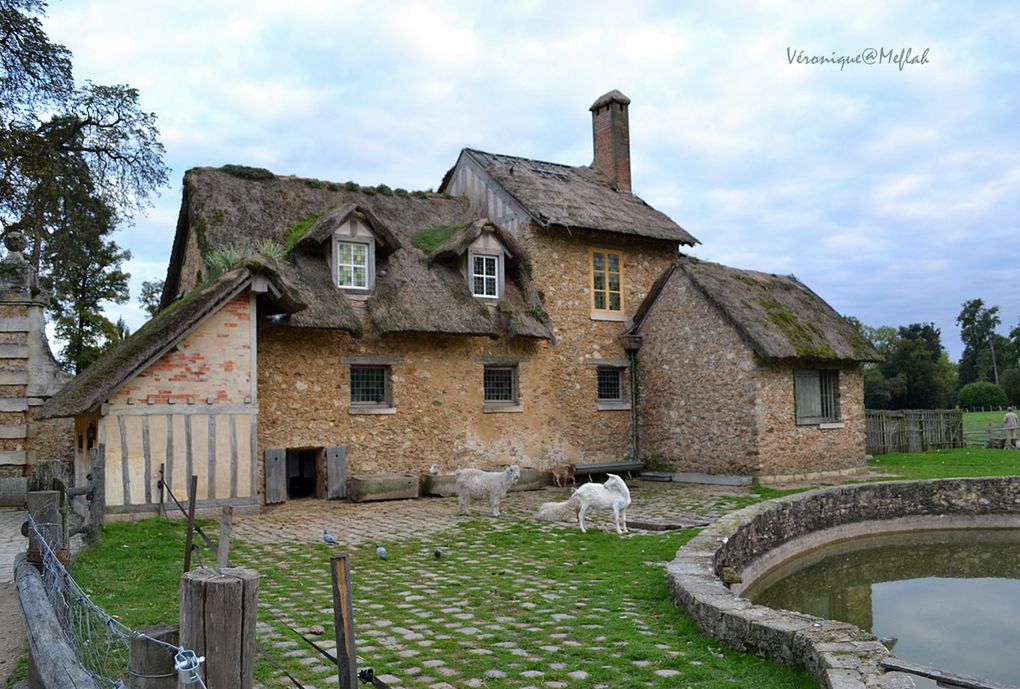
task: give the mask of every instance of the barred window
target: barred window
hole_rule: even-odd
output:
[[[620,368],[599,367],[597,370],[597,399],[600,401],[622,401],[623,397],[622,372]]]
[[[797,369],[794,373],[794,385],[797,424],[804,425],[833,422],[838,422],[840,417],[839,406],[839,382],[838,371],[832,370]]]
[[[516,367],[485,366],[483,377],[484,402],[492,404],[517,404]]]
[[[351,365],[350,373],[351,405],[389,405],[390,401],[389,387],[389,366],[382,366]]]

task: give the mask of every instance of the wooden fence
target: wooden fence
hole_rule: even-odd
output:
[[[867,452],[873,455],[896,452],[917,452],[936,449],[958,448],[966,446],[963,424],[963,411],[955,410],[900,410],[896,411],[874,410],[866,410],[866,442]]]

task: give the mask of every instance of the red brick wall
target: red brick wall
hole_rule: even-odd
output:
[[[252,316],[249,294],[245,292],[235,298],[205,320],[182,341],[145,370],[126,383],[109,401],[113,404],[245,404],[253,401],[252,336]]]

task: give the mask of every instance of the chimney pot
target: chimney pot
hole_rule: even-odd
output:
[[[594,166],[608,176],[618,190],[631,191],[631,173],[630,168],[628,107],[631,99],[615,89],[597,98],[590,108],[593,124]]]

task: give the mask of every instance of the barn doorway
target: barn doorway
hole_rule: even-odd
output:
[[[273,504],[301,498],[337,499],[346,497],[346,447],[320,448],[266,448],[265,453],[265,504]]]
[[[317,488],[319,473],[318,466],[321,449],[287,449],[286,453],[287,471],[287,494],[289,499],[295,499],[311,497],[322,497]]]

